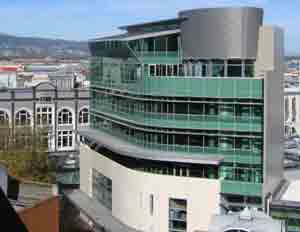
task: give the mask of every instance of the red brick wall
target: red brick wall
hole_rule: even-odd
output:
[[[35,206],[31,208],[26,209],[18,213],[21,219],[26,226],[29,232],[59,232],[59,201],[58,197],[54,197],[39,203]]]

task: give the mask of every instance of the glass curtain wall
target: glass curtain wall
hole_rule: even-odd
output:
[[[219,102],[212,99],[211,102],[209,100],[196,103],[189,101],[188,103],[176,102],[173,100],[161,101],[135,100],[121,96],[114,96],[107,92],[95,90],[91,94],[93,99],[92,104],[93,108],[98,112],[104,112],[115,117],[121,117],[125,120],[133,120],[144,125],[163,126],[163,124],[170,127],[196,128],[200,128],[204,126],[208,128],[225,128],[236,127],[237,130],[254,131],[261,131],[262,127],[263,111],[261,103],[253,101],[242,103],[221,101]]]
[[[173,56],[178,55],[179,49],[178,42],[179,44],[179,36],[178,34],[175,34],[171,35],[155,37],[151,37],[137,40],[129,41],[129,45],[132,49],[133,51],[142,56],[146,56],[150,55],[153,56]]]
[[[235,133],[230,136],[226,136],[219,134],[209,134],[203,130],[202,134],[194,135],[187,131],[187,133],[179,134],[171,130],[169,131],[174,133],[167,134],[167,130],[162,130],[162,132],[148,132],[130,128],[122,125],[117,124],[103,118],[93,115],[92,116],[92,126],[134,144],[147,148],[156,150],[194,153],[198,155],[218,155],[224,155],[225,161],[230,162],[223,165],[220,171],[220,177],[226,180],[237,180],[247,182],[251,182],[260,183],[262,180],[261,174],[262,172],[260,163],[261,161],[262,148],[261,135],[257,135],[256,139],[240,135]]]

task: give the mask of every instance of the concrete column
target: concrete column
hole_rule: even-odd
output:
[[[228,77],[228,60],[225,60],[224,63],[224,77]]]

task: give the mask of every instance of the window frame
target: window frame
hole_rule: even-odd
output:
[[[60,149],[72,149],[74,146],[74,134],[72,130],[59,130],[57,133],[57,148]],[[64,145],[65,141],[67,144],[68,145]]]
[[[72,110],[71,110],[67,108],[63,108],[59,111],[58,116],[58,125],[72,125],[74,120],[73,119],[73,114]],[[66,120],[67,122],[64,121],[64,116],[67,115],[67,120]]]
[[[79,117],[78,117],[79,119],[78,120],[79,124],[89,124],[89,109],[85,107],[86,108],[82,108],[79,112]],[[86,119],[88,120],[83,120]]]
[[[9,119],[9,114],[4,110],[0,110],[0,126],[8,126],[10,122]]]
[[[18,126],[31,126],[32,120],[32,115],[29,111],[25,109],[20,109],[22,110],[17,111],[15,117],[15,125]],[[25,123],[22,123],[23,120],[22,117],[25,117]]]
[[[47,125],[45,126],[52,125],[53,125],[54,121],[53,120],[53,107],[49,106],[37,106],[36,109],[36,123],[38,126]],[[46,123],[44,123],[43,117],[46,116]],[[43,109],[46,109],[46,112],[43,111]]]

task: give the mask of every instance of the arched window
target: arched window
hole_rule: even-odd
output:
[[[85,124],[89,123],[89,110],[86,108],[82,109],[79,113],[79,123],[81,124]]]
[[[8,114],[4,111],[0,111],[0,125],[8,125],[9,123],[9,118]]]
[[[16,125],[19,126],[30,125],[31,123],[31,116],[29,112],[25,110],[20,110],[22,111],[17,112],[15,122],[16,120]]]
[[[72,112],[70,110],[66,109],[63,109],[59,112],[58,117],[58,124],[62,125],[63,124],[72,124],[73,120]]]

